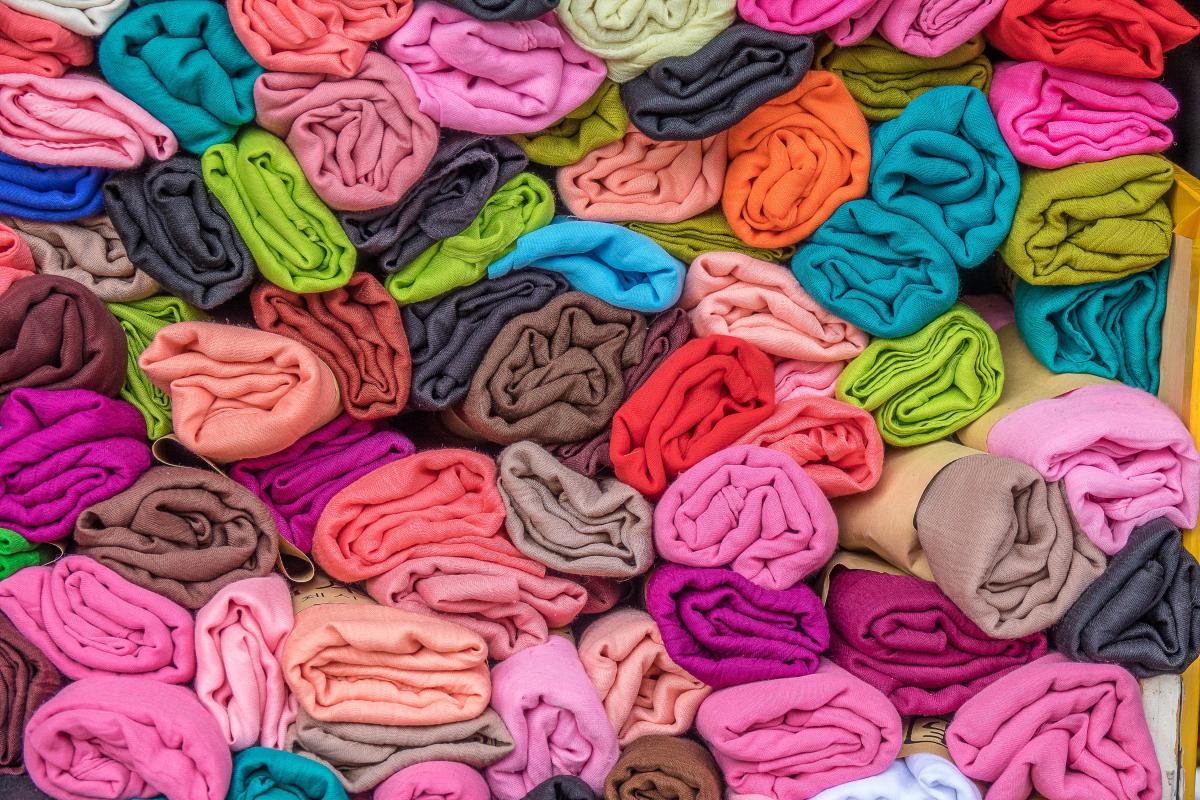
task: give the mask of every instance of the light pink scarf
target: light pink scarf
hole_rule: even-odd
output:
[[[371,800],[489,800],[490,795],[487,783],[478,771],[462,763],[445,761],[431,761],[414,764],[399,771],[376,788]]]

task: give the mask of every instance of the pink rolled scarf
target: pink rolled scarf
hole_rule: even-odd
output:
[[[280,575],[243,579],[225,586],[197,612],[195,626],[196,672],[194,686],[201,703],[217,722],[227,745],[234,750],[242,750],[256,745],[283,750],[289,725],[296,719],[297,704],[284,679],[282,663],[283,648],[294,622],[289,587]]]
[[[489,800],[490,795],[487,783],[479,772],[463,763],[444,761],[430,761],[414,764],[399,771],[375,788],[371,800]]]
[[[877,0],[887,8],[878,23],[878,32],[901,51],[925,58],[935,58],[950,52],[981,32],[1002,10],[1005,0]]]
[[[17,73],[0,74],[0,151],[22,160],[53,165],[129,169],[139,166],[147,157],[157,160],[169,159],[178,149],[177,139],[167,127],[139,106],[96,77],[77,75],[55,78]]]
[[[167,598],[132,583],[90,557],[70,554],[51,565],[24,568],[0,583],[0,609],[26,638],[38,647],[65,676],[72,679],[118,675],[145,678],[172,684],[187,684],[195,674],[196,664],[191,613]]]
[[[837,520],[828,500],[819,487],[789,455],[759,446],[739,445],[719,451],[681,474],[668,488],[655,509],[654,533],[656,548],[662,559],[699,568],[727,566],[753,582],[770,589],[789,589],[816,571],[832,557],[838,538]]]
[[[794,398],[809,396],[834,397],[838,378],[848,362],[821,362],[796,359],[787,359],[777,363],[775,367],[775,400],[777,405]]]
[[[997,64],[988,98],[1003,138],[1018,161],[1034,167],[1053,169],[1077,163],[1104,161],[1125,155],[1163,152],[1173,143],[1173,134],[1166,122],[1178,113],[1178,103],[1169,90],[1154,81],[1112,76],[1101,73],[1028,61]]]
[[[747,21],[766,29],[792,34],[813,34],[842,24],[848,19],[860,15],[873,6],[879,4],[878,0],[737,0],[738,14]]]
[[[445,127],[484,134],[534,133],[550,126],[589,99],[606,77],[605,62],[574,44],[553,14],[525,22],[484,22],[439,2],[420,3],[409,21],[382,44],[383,52],[398,62],[411,81],[419,99],[421,110]]]

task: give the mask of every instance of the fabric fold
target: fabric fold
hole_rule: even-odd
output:
[[[291,753],[265,747],[251,747],[233,757],[233,769],[227,800],[253,800],[264,795],[283,800],[347,800],[346,792],[331,771],[319,764]]]
[[[559,0],[444,0],[444,4],[458,9],[478,19],[486,21],[519,21],[536,19],[554,10]]]
[[[0,775],[16,775],[25,772],[22,748],[24,733],[30,718],[41,705],[55,695],[64,684],[64,679],[40,648],[24,637],[5,616],[0,615],[0,682],[5,712],[0,719]]]
[[[87,37],[99,36],[119,17],[125,12],[129,4],[129,0],[80,0],[76,2],[66,3],[59,0],[12,0],[5,4],[18,11],[57,23],[68,30]]]
[[[104,208],[104,199],[101,189],[109,174],[108,170],[94,167],[56,166],[23,161],[0,152],[0,213],[28,221],[67,222],[99,214]]]
[[[935,58],[944,55],[981,33],[990,22],[1000,14],[1007,0],[951,0],[947,3],[940,0],[895,0],[882,4],[887,6],[878,24],[878,32],[887,40],[904,52],[923,57]]]
[[[43,565],[61,557],[62,553],[57,547],[49,544],[33,542],[16,532],[6,528],[0,528],[0,581],[27,567]]]
[[[598,794],[588,784],[577,777],[570,775],[558,775],[547,779],[527,792],[522,800],[596,800]]]
[[[677,223],[660,223],[633,221],[627,223],[627,228],[651,238],[671,255],[687,264],[703,254],[715,251],[727,251],[740,252],[762,261],[781,263],[795,253],[795,246],[768,248],[751,247],[737,237],[721,210],[715,209],[690,219]]]
[[[620,758],[605,781],[605,800],[721,800],[723,783],[718,769],[712,757],[702,745],[690,739],[656,735],[642,737],[625,748]]]
[[[816,795],[813,800],[862,800],[885,797],[901,800],[932,800],[937,797],[946,800],[981,800],[980,788],[969,779],[948,759],[933,753],[917,751],[899,759],[879,775],[848,782],[825,790]]]
[[[485,778],[475,769],[458,762],[432,761],[406,767],[388,779],[375,790],[372,800],[489,800],[490,794]]]
[[[875,0],[818,0],[814,2],[798,3],[793,0],[738,0],[738,11],[742,18],[767,30],[798,34],[815,34],[843,23],[847,19],[864,13],[871,5],[875,4]]]
[[[618,85],[606,79],[587,100],[553,124],[536,133],[514,134],[508,137],[520,146],[531,162],[553,167],[560,167],[576,163],[590,151],[621,139],[627,132],[629,120],[621,98]]]
[[[0,69],[4,72],[20,72],[54,78],[60,77],[71,67],[85,66],[93,61],[93,49],[91,41],[51,20],[29,14],[6,5],[0,9]]]

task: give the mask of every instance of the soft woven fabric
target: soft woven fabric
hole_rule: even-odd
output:
[[[0,152],[0,214],[11,215],[22,219],[55,222],[66,222],[97,214],[103,209],[105,203],[100,188],[110,172],[104,169],[93,167],[52,166],[22,161]]]
[[[227,800],[254,800],[265,795],[278,800],[346,800],[346,792],[329,769],[315,762],[290,753],[264,747],[252,747],[237,754],[233,760],[233,770]]]
[[[699,743],[689,739],[668,736],[656,735],[641,738],[627,746],[605,782],[605,800],[721,800],[723,783],[717,766],[709,752]]]
[[[771,262],[782,262],[794,254],[796,247],[758,248],[748,245],[737,237],[721,210],[716,209],[678,223],[629,222],[627,227],[652,239],[673,256],[688,264],[702,254],[715,251],[729,251],[740,252],[760,260]]]
[[[796,359],[787,359],[777,363],[775,367],[775,397],[777,404],[800,397],[811,396],[833,397],[835,393],[836,381],[845,366],[845,362],[821,362]]]
[[[573,775],[559,775],[547,779],[524,795],[523,800],[596,800],[598,794],[586,783]]]
[[[882,3],[886,9],[879,21],[877,29],[881,36],[901,50],[920,57],[935,58],[950,52],[979,34],[1001,11],[1007,0],[893,0]]]
[[[486,21],[507,21],[536,19],[553,10],[558,5],[558,0],[444,0],[445,4],[461,10],[478,19]]]
[[[7,5],[0,7],[0,70],[7,72],[22,72],[49,77],[60,77],[72,66],[83,66],[92,62],[93,50],[90,40],[63,27],[54,21],[25,13]]]
[[[893,798],[897,800],[981,800],[980,788],[964,775],[951,761],[936,754],[917,750],[895,762],[879,775],[848,782],[825,790],[815,796],[812,800],[871,800],[875,798]]]
[[[430,761],[406,767],[376,788],[371,800],[489,800],[490,794],[486,781],[478,771],[461,763],[442,761]]]
[[[139,359],[139,365],[153,384],[171,396],[173,429],[185,446],[198,454],[224,462],[276,453],[333,418],[340,408],[337,384],[332,372],[306,347],[277,334],[208,322],[181,322],[161,328]]]
[[[58,692],[64,682],[63,678],[40,648],[24,637],[5,616],[0,615],[0,696],[3,700],[4,713],[0,717],[0,776],[20,774],[25,771],[22,753],[23,735],[29,719],[39,706]]]
[[[55,547],[30,541],[14,531],[0,527],[0,581],[27,567],[45,564],[62,555]]]
[[[16,281],[34,274],[36,267],[31,250],[20,235],[10,227],[0,222],[0,294],[2,294]]]
[[[620,139],[626,134],[629,120],[620,95],[618,85],[606,79],[584,103],[544,130],[529,134],[515,134],[511,137],[525,152],[531,162],[554,167],[560,167],[575,163],[590,151]]]
[[[802,3],[791,0],[738,0],[738,11],[743,18],[756,25],[768,30],[799,34],[813,34],[836,26],[849,18],[859,16],[872,4],[873,0],[820,0]]]
[[[444,127],[486,134],[533,133],[542,130],[584,103],[599,87],[605,76],[604,62],[579,47],[550,14],[527,22],[481,21],[459,10],[437,2],[424,2],[418,5],[410,20],[384,42],[381,50],[398,63],[412,82],[421,110]]]
[[[69,30],[87,37],[100,36],[127,8],[130,0],[76,0],[76,2],[65,2],[61,0],[9,0],[5,5],[27,14],[54,22]]]
[[[282,140],[259,128],[249,126],[232,142],[213,146],[205,152],[200,162],[205,182],[229,215],[265,278],[286,290],[300,292],[322,292],[346,285],[355,268],[357,252],[333,214],[316,196],[296,160]]]

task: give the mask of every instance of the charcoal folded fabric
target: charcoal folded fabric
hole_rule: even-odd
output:
[[[1118,663],[1140,678],[1183,672],[1200,653],[1200,563],[1184,548],[1179,528],[1161,518],[1135,528],[1124,547],[1111,560],[1103,574],[1089,586],[1054,629],[1055,644],[1061,652],[1074,661]]]
[[[434,1],[418,4],[411,18],[381,45],[384,53],[398,63],[413,85],[421,110],[445,128],[494,135],[537,132],[554,123],[586,101],[605,78],[605,63],[576,44],[552,15],[524,21],[481,21],[461,10]]]
[[[991,783],[987,795],[992,800],[1016,800],[1034,792],[1046,797],[1088,796],[1108,800],[1151,800],[1162,793],[1160,766],[1146,721],[1139,684],[1128,671],[1113,665],[1072,663],[1056,653],[1015,671],[964,704],[946,731],[946,743],[954,761],[967,777]],[[1086,730],[1086,736],[1070,735]]]
[[[935,584],[915,577],[835,567],[829,582],[826,606],[832,631],[828,658],[884,693],[902,716],[935,716],[954,712],[968,699],[1004,675],[1046,654],[1046,637],[1040,633],[1003,641],[990,637],[961,612]]]
[[[315,194],[296,160],[282,140],[259,128],[249,126],[232,142],[215,145],[204,152],[201,165],[205,183],[229,215],[264,277],[284,289],[297,292],[321,292],[341,287],[348,281],[355,268],[357,252],[333,214]]]
[[[23,737],[29,719],[40,706],[58,692],[64,682],[63,678],[40,648],[24,637],[5,616],[0,615],[0,695],[3,699],[5,712],[0,718],[0,776],[18,774],[25,771],[22,750]]]
[[[211,309],[228,301],[250,286],[257,273],[254,260],[228,214],[205,185],[199,159],[183,154],[138,170],[119,173],[105,184],[103,198],[106,212],[131,261],[142,271],[172,294],[201,309]]]
[[[733,231],[728,221],[720,210],[713,210],[678,223],[661,223],[634,221],[628,223],[627,227],[652,239],[674,257],[688,264],[702,254],[715,251],[727,251],[740,252],[759,260],[770,262],[783,262],[795,253],[795,247],[762,248],[752,247],[741,241]]]
[[[66,3],[59,0],[9,0],[6,5],[18,11],[57,23],[66,29],[87,37],[100,36],[127,8],[130,0],[79,0],[78,2]]]
[[[718,688],[768,679],[812,674],[817,669],[820,656],[829,646],[830,626],[819,599],[807,585],[801,584],[780,591],[756,585],[732,570],[713,568],[693,568],[664,563],[653,572],[646,586],[646,604],[659,628],[666,651],[675,663],[708,685]]]
[[[901,721],[895,709],[880,692],[828,661],[823,661],[818,671],[812,675],[756,682],[718,690],[702,703],[697,719],[697,731],[707,743],[723,773],[729,790],[740,795],[755,795],[788,800],[811,797],[828,788],[881,773],[893,762],[902,744]]]
[[[530,790],[525,794],[522,800],[596,800],[598,794],[588,784],[577,777],[570,775],[559,775],[547,779]]]
[[[486,21],[516,21],[536,19],[554,10],[560,0],[442,0],[446,5],[456,8],[478,19]]]
[[[173,430],[187,448],[200,455],[224,462],[273,454],[288,447],[304,435],[333,419],[340,407],[337,384],[332,372],[306,347],[277,334],[208,322],[181,322],[161,328],[141,356],[138,364],[152,383],[171,397]]]
[[[431,761],[410,766],[405,768],[388,779],[375,790],[371,800],[490,800],[491,795],[484,777],[476,770],[460,763],[441,761]]]
[[[0,70],[7,72],[21,72],[48,77],[61,77],[71,66],[83,66],[92,62],[93,50],[90,40],[62,26],[54,21],[25,13],[5,4],[0,10]]]
[[[101,187],[109,174],[108,170],[92,167],[53,166],[22,161],[0,152],[0,214],[33,221],[66,222],[98,214],[105,207]]]
[[[339,213],[339,219],[353,245],[364,253],[376,256],[380,268],[386,273],[397,272],[433,245],[465,230],[495,192],[525,168],[527,160],[520,148],[510,140],[450,131],[441,140],[429,166],[415,184],[394,204],[377,210]]]
[[[49,562],[63,554],[55,546],[34,542],[7,528],[0,528],[0,581],[27,567],[38,566]]]
[[[648,571],[655,557],[652,534],[653,508],[637,491],[613,478],[592,479],[570,469],[533,441],[520,441],[506,448],[498,458],[498,487],[506,507],[506,529],[511,542],[527,556],[555,570],[567,573],[625,579]]]
[[[486,709],[491,691],[488,678],[486,643],[475,633],[452,623],[377,605],[334,603],[313,606],[299,612],[284,649],[283,664],[287,681],[301,708],[310,716],[323,722],[402,726],[423,726],[476,719]]]
[[[496,666],[492,673],[493,705],[512,735],[514,748],[510,755],[486,768],[486,776],[492,794],[500,800],[520,800],[553,775],[577,776],[596,792],[602,791],[605,778],[618,759],[619,749],[616,734],[571,642],[560,636],[551,636],[546,643],[526,650]]]
[[[0,527],[11,529],[33,542],[50,542],[70,535],[75,518],[88,506],[107,499],[132,485],[151,465],[151,455],[145,440],[145,425],[134,406],[86,390],[70,389],[56,391],[19,389],[6,396],[0,408]]]
[[[233,771],[227,796],[228,800],[254,800],[265,795],[280,800],[346,800],[347,794],[332,771],[313,761],[290,753],[265,747],[252,747],[237,754],[233,759]]]
[[[634,741],[626,748],[605,781],[605,800],[721,800],[723,783],[717,766],[709,752],[699,743],[689,739],[666,736],[647,736]]]
[[[225,476],[210,471],[183,467],[156,466],[147,471],[128,489],[87,509],[76,522],[74,536],[77,552],[91,556],[135,584],[146,587],[192,610],[202,607],[224,586],[244,578],[261,577],[273,571],[278,553],[278,536],[272,517],[263,504],[245,488]]]
[[[375,209],[396,203],[419,180],[433,158],[438,142],[437,124],[417,108],[416,96],[403,70],[381,53],[369,52],[352,76],[340,78],[323,73],[272,72],[260,76],[254,87],[254,107],[259,125],[286,141],[316,193],[332,208],[355,211]]]
[[[642,314],[615,307],[583,292],[566,292],[548,301],[541,309],[515,317],[499,331],[477,369],[461,408],[461,419],[484,439],[507,445],[524,439],[543,443],[572,442],[590,438],[609,425],[614,413],[625,398],[624,370],[636,364],[642,353],[647,328]]]
[[[848,782],[825,790],[815,796],[813,800],[864,800],[868,798],[896,798],[900,800],[931,800],[938,797],[947,800],[980,800],[981,792],[978,786],[964,775],[950,760],[932,752],[915,750],[895,762],[879,775]],[[936,748],[937,744],[927,745]]]
[[[403,768],[429,761],[452,761],[481,769],[499,760],[512,751],[513,744],[506,727],[494,710],[488,707],[476,718],[459,722],[433,724],[422,727],[319,722],[301,710],[289,733],[288,749],[327,766],[334,771],[349,793],[367,792]]]
[[[402,309],[404,326],[410,346],[412,367],[411,405],[420,410],[440,410],[455,404],[467,394],[475,372],[495,338],[512,318],[542,308],[552,297],[567,290],[567,280],[560,275],[539,270],[519,270],[503,277],[484,281]]]
[[[621,86],[620,95],[632,123],[645,135],[658,140],[695,140],[713,136],[732,127],[765,102],[791,90],[801,79],[813,62],[814,48],[811,38],[767,30],[745,22],[738,22],[721,32],[694,54],[660,60],[639,76]]]
[[[1053,170],[1027,170],[1022,177],[1020,197],[1010,233],[999,252],[1010,269],[1028,283],[1039,285],[1072,285],[1112,280],[1150,269],[1168,258],[1173,244],[1172,219],[1165,197],[1173,184],[1172,163],[1155,155],[1130,155],[1100,162],[1077,164]]]
[[[509,137],[524,150],[531,162],[556,167],[574,164],[590,151],[620,139],[626,134],[629,120],[621,99],[618,85],[606,79],[586,101],[552,125],[539,132],[528,134],[515,134]]]
[[[1152,393],[1158,391],[1162,345],[1162,326],[1166,308],[1170,262],[1165,262],[1154,268],[1116,280],[1070,286],[1035,286],[1022,281],[1016,283],[1013,300],[1017,325],[1028,348],[1041,363],[1054,373],[1086,373],[1117,380]]]

